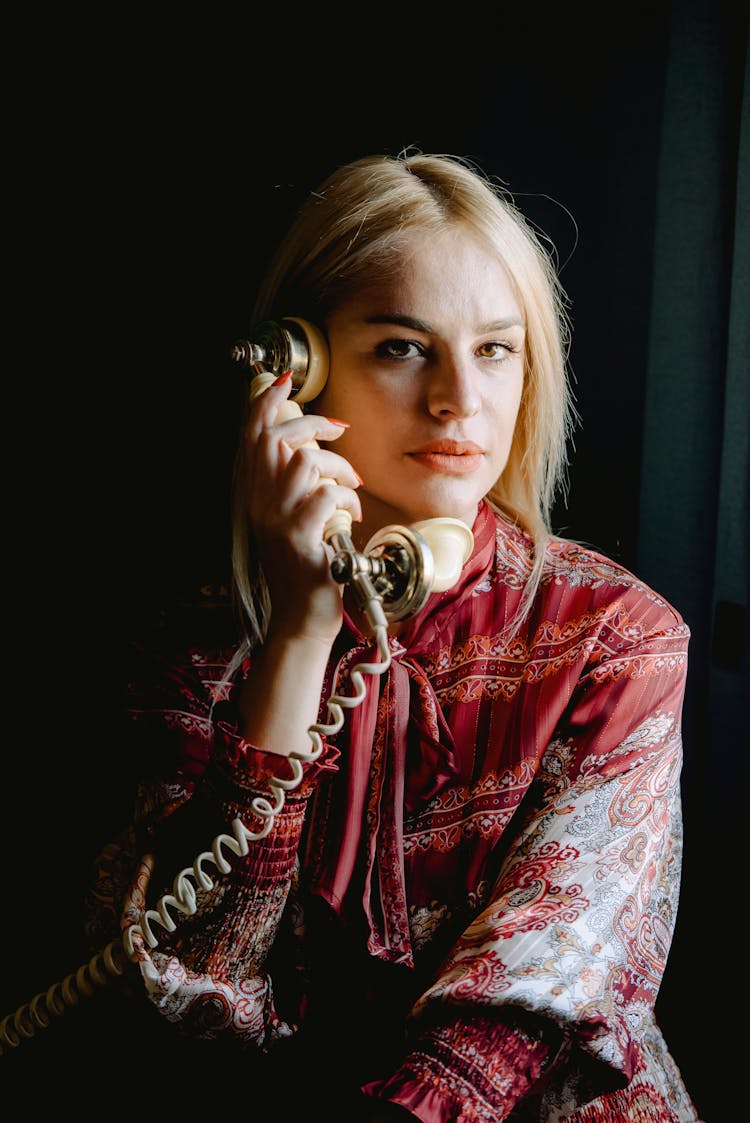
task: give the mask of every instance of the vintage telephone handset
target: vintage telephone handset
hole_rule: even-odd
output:
[[[289,779],[270,779],[271,798],[257,795],[250,807],[262,826],[251,832],[238,817],[231,823],[232,834],[223,833],[174,879],[171,893],[164,894],[154,909],[145,910],[138,923],[126,929],[121,941],[113,941],[77,970],[0,1021],[0,1053],[29,1039],[82,997],[90,997],[110,979],[124,974],[128,962],[139,963],[138,942],[154,949],[158,942],[151,926],[152,921],[171,933],[177,928],[169,909],[188,916],[197,911],[197,888],[205,892],[215,885],[203,866],[210,861],[222,875],[232,869],[222,850],[226,848],[239,857],[248,854],[248,843],[268,835],[285,801],[285,792],[295,789],[303,777],[303,763],[315,760],[323,750],[321,735],[333,735],[343,726],[343,709],[357,707],[366,696],[363,674],[383,674],[389,667],[388,624],[416,615],[432,592],[444,591],[455,584],[473,548],[473,534],[465,524],[453,518],[435,518],[404,526],[386,526],[371,538],[362,553],[356,550],[351,539],[351,517],[347,511],[337,511],[325,526],[324,537],[334,551],[330,570],[336,582],[350,586],[373,632],[380,658],[378,662],[357,664],[349,674],[354,693],[346,696],[333,692],[327,703],[331,724],[313,724],[308,731],[313,747],[308,753],[293,753],[287,758],[293,772]],[[291,369],[294,394],[282,404],[279,420],[299,415],[301,404],[311,401],[322,391],[329,370],[326,339],[315,325],[293,316],[277,321],[265,321],[254,330],[252,339],[237,341],[230,357],[244,368],[254,371],[249,390],[252,398],[263,392],[281,373]],[[148,973],[150,965],[141,963],[141,969]]]
[[[473,536],[465,524],[454,518],[434,518],[405,526],[386,526],[369,540],[363,553],[356,552],[351,541],[351,517],[341,510],[326,525],[324,536],[336,552],[330,569],[335,580],[351,585],[366,613],[372,597],[382,605],[382,614],[375,610],[379,623],[383,614],[391,623],[415,615],[423,606],[431,592],[451,588],[456,582],[473,547]],[[277,321],[267,321],[259,325],[251,340],[239,340],[232,350],[232,358],[244,368],[254,371],[249,392],[253,398],[264,391],[280,373],[290,369],[294,391],[278,413],[279,420],[300,415],[300,405],[313,400],[322,390],[328,374],[328,352],[326,340],[318,327],[294,316]]]

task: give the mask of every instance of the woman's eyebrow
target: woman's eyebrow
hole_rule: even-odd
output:
[[[515,326],[526,328],[525,322],[520,316],[514,315],[510,315],[478,327],[479,334],[484,334],[496,331],[502,331]]]
[[[427,322],[398,312],[388,312],[381,314],[377,314],[366,317],[364,322],[368,324],[389,324],[398,325],[412,330],[429,334],[435,331],[434,327]],[[519,316],[511,315],[489,323],[479,326],[477,330],[480,335],[496,331],[502,331],[514,326],[525,327],[524,321]]]
[[[387,312],[366,317],[364,322],[368,324],[389,324],[398,325],[416,331],[426,333],[430,333],[434,330],[432,326],[426,322],[404,314],[396,312]]]

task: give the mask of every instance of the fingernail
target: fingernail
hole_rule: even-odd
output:
[[[356,471],[356,470],[352,469],[353,472],[360,485],[363,485],[364,481],[362,479]]]
[[[292,370],[288,369],[276,378],[272,384],[272,386],[278,386],[282,385],[288,381],[292,374]]]
[[[333,424],[346,428],[350,428],[350,423],[342,420],[330,417],[326,417],[326,420]]]

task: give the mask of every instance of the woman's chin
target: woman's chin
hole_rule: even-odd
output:
[[[409,505],[410,523],[432,518],[448,517],[460,520],[471,526],[475,520],[478,507],[484,493],[477,494],[475,490],[470,490],[460,486],[452,486],[453,481],[444,481],[443,484],[421,498],[420,502]]]

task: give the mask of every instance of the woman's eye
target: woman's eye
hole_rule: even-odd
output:
[[[478,349],[479,355],[484,358],[502,361],[508,358],[509,355],[517,353],[517,349],[507,342],[493,341],[481,345]]]
[[[416,342],[404,339],[396,338],[383,341],[376,347],[376,354],[381,358],[398,360],[403,359],[409,359],[417,357],[423,353],[421,346]]]

